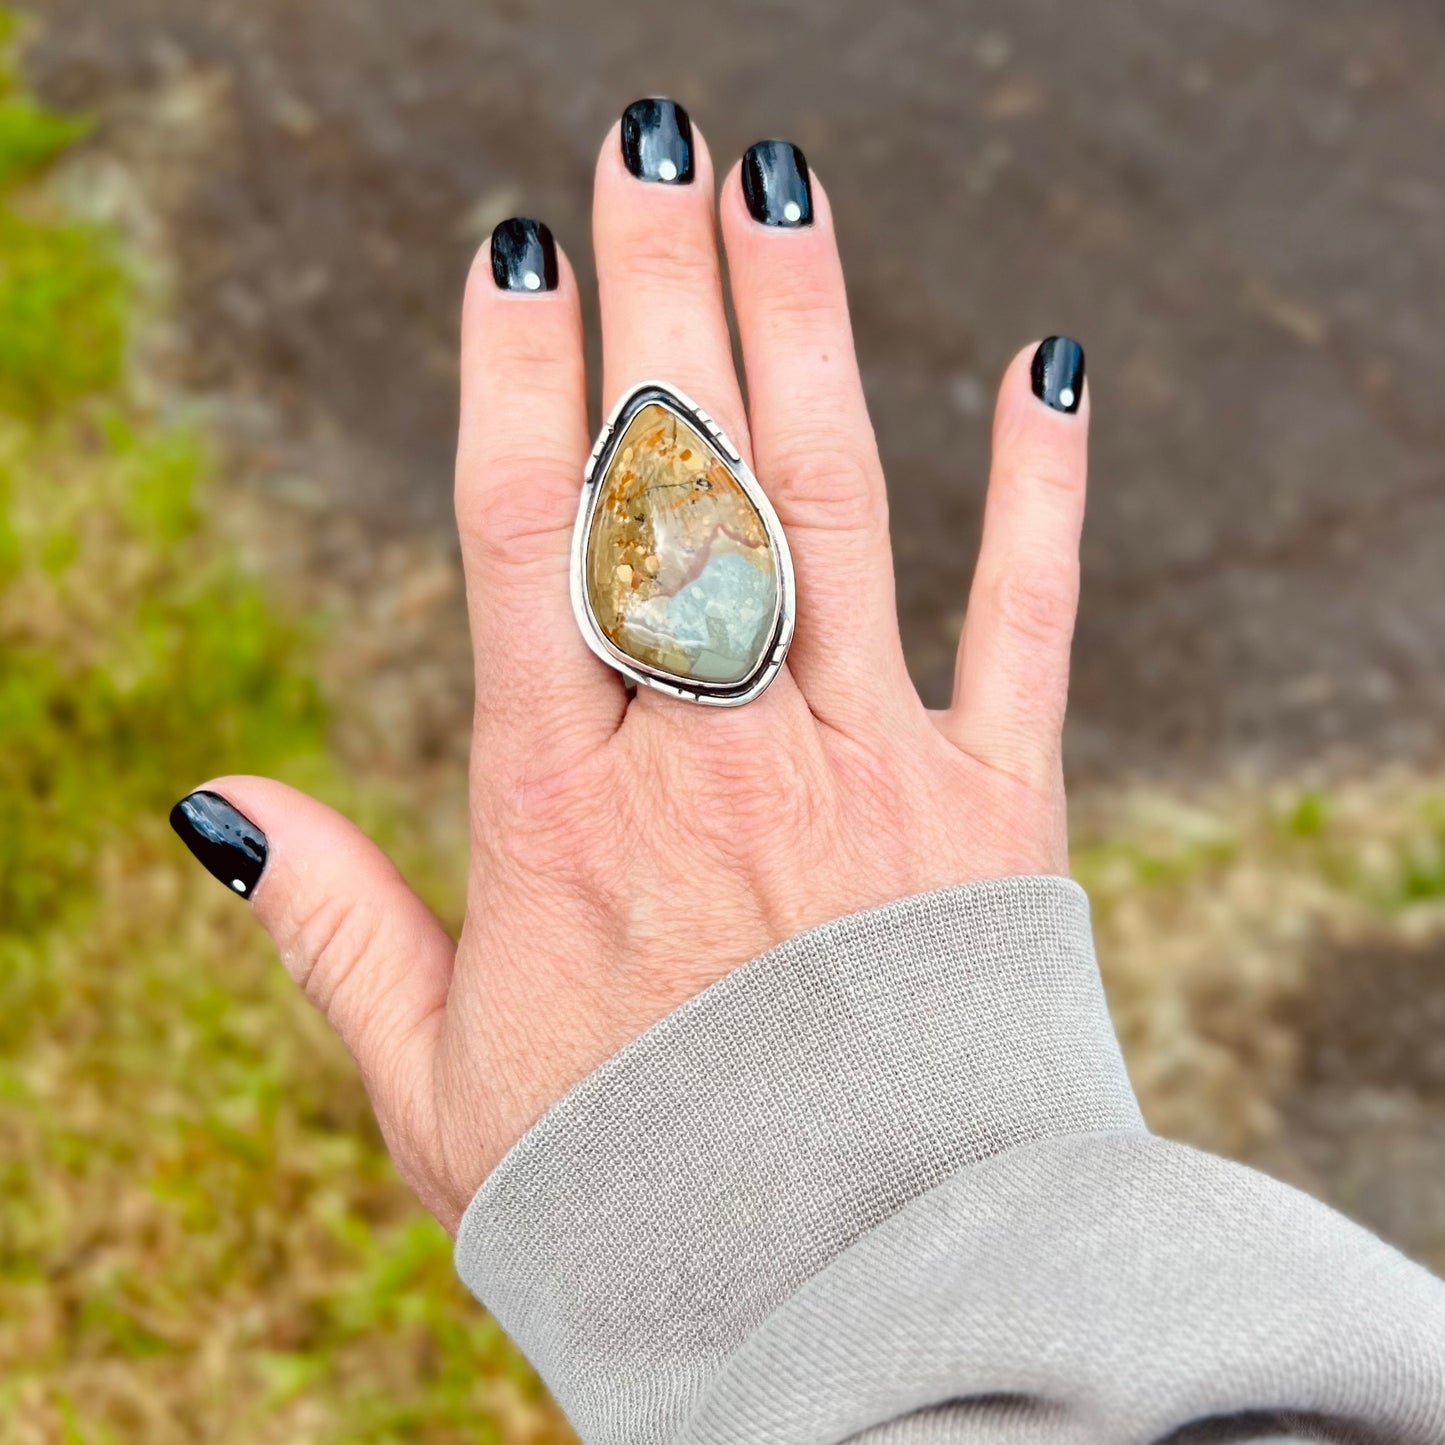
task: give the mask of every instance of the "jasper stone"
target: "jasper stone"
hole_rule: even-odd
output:
[[[777,566],[762,518],[710,442],[665,406],[648,403],[631,419],[601,480],[586,547],[586,588],[593,615],[609,640],[629,658],[685,680],[725,685],[742,682],[756,670],[772,639],[778,605]]]

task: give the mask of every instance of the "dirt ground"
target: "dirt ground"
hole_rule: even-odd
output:
[[[586,270],[590,170],[604,128],[637,93],[671,93],[689,105],[722,164],[763,133],[797,138],[830,188],[849,268],[860,350],[892,489],[902,608],[911,663],[931,701],[944,697],[976,536],[992,390],[1005,359],[1032,335],[1066,330],[1087,342],[1096,421],[1093,485],[1070,752],[1075,777],[1438,756],[1445,713],[1445,424],[1439,404],[1445,324],[1445,12],[1430,1],[1163,0],[1066,6],[1047,0],[729,1],[708,6],[532,0],[35,0],[45,30],[31,67],[49,98],[108,114],[184,74],[206,77],[221,118],[185,201],[178,281],[191,327],[190,376],[201,387],[263,402],[285,421],[263,444],[273,472],[319,478],[329,507],[445,534],[449,501],[456,308],[468,255],[495,219],[519,210],[543,215]]]
[[[1445,753],[1445,245],[1445,11],[1431,0],[1164,0],[1067,6],[1044,0],[723,0],[708,7],[528,0],[31,0],[40,25],[28,68],[47,99],[98,115],[98,147],[123,156],[166,210],[165,264],[183,319],[169,367],[212,408],[250,487],[326,519],[306,560],[382,610],[419,618],[388,661],[357,652],[356,670],[394,665],[399,688],[435,703],[397,711],[397,753],[464,751],[469,682],[449,551],[457,306],[469,257],[495,221],[519,211],[547,218],[588,282],[589,175],[606,126],[637,94],[668,93],[688,104],[723,167],[754,138],[777,133],[802,142],[837,211],[867,387],[890,480],[901,606],[911,666],[929,701],[944,699],[976,541],[993,386],[1008,356],[1031,337],[1064,330],[1087,344],[1095,418],[1092,496],[1068,755],[1075,782],[1185,785],[1244,774],[1372,773],[1390,764],[1435,766]],[[1298,1034],[1301,1082],[1260,1162],[1332,1199],[1424,1257],[1445,1228],[1445,1076],[1440,1075],[1445,952],[1432,945],[1415,958],[1330,957]],[[434,568],[397,560],[402,538],[435,553]]]

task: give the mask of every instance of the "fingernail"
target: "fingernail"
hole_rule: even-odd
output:
[[[798,227],[812,224],[813,216],[810,178],[807,162],[800,148],[786,141],[766,140],[754,144],[745,154],[742,167],[742,184],[749,211],[754,219],[766,225],[781,227]]]
[[[1082,398],[1085,373],[1085,359],[1082,347],[1069,337],[1055,337],[1044,340],[1035,352],[1031,370],[1034,395],[1053,409],[1069,414],[1077,412]]]
[[[551,231],[544,223],[527,218],[518,217],[504,221],[492,232],[491,257],[493,276],[498,287],[504,290],[534,292],[555,290],[558,284],[558,268],[555,242]]]
[[[194,855],[212,875],[241,896],[250,899],[266,865],[268,848],[264,833],[219,795],[209,791],[197,791],[178,802],[169,813],[171,826]]]
[[[621,128],[621,146],[625,165],[634,177],[646,181],[679,184],[690,183],[694,178],[691,120],[686,110],[671,100],[663,98],[643,98],[629,105],[623,114]]]

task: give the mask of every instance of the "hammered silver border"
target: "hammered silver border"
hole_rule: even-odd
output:
[[[595,655],[636,684],[646,686],[684,700],[717,707],[739,706],[755,699],[769,686],[781,669],[793,636],[796,611],[794,572],[785,534],[770,501],[733,443],[705,411],[678,389],[660,380],[646,380],[631,388],[617,403],[601,429],[586,464],[571,548],[571,597],[574,616],[584,639]],[[646,404],[660,404],[713,443],[723,464],[761,516],[778,573],[778,598],[771,640],[753,673],[739,683],[710,685],[650,667],[623,653],[606,637],[587,599],[585,569],[586,541],[600,496],[600,482],[630,421]]]

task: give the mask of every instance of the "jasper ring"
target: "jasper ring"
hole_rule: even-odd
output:
[[[737,449],[705,412],[671,385],[649,380],[624,395],[602,428],[589,459],[572,542],[571,588],[574,616],[590,649],[629,680],[695,703],[736,706],[760,696],[779,672],[792,637],[795,614],[794,578],[787,543],[777,515]]]

